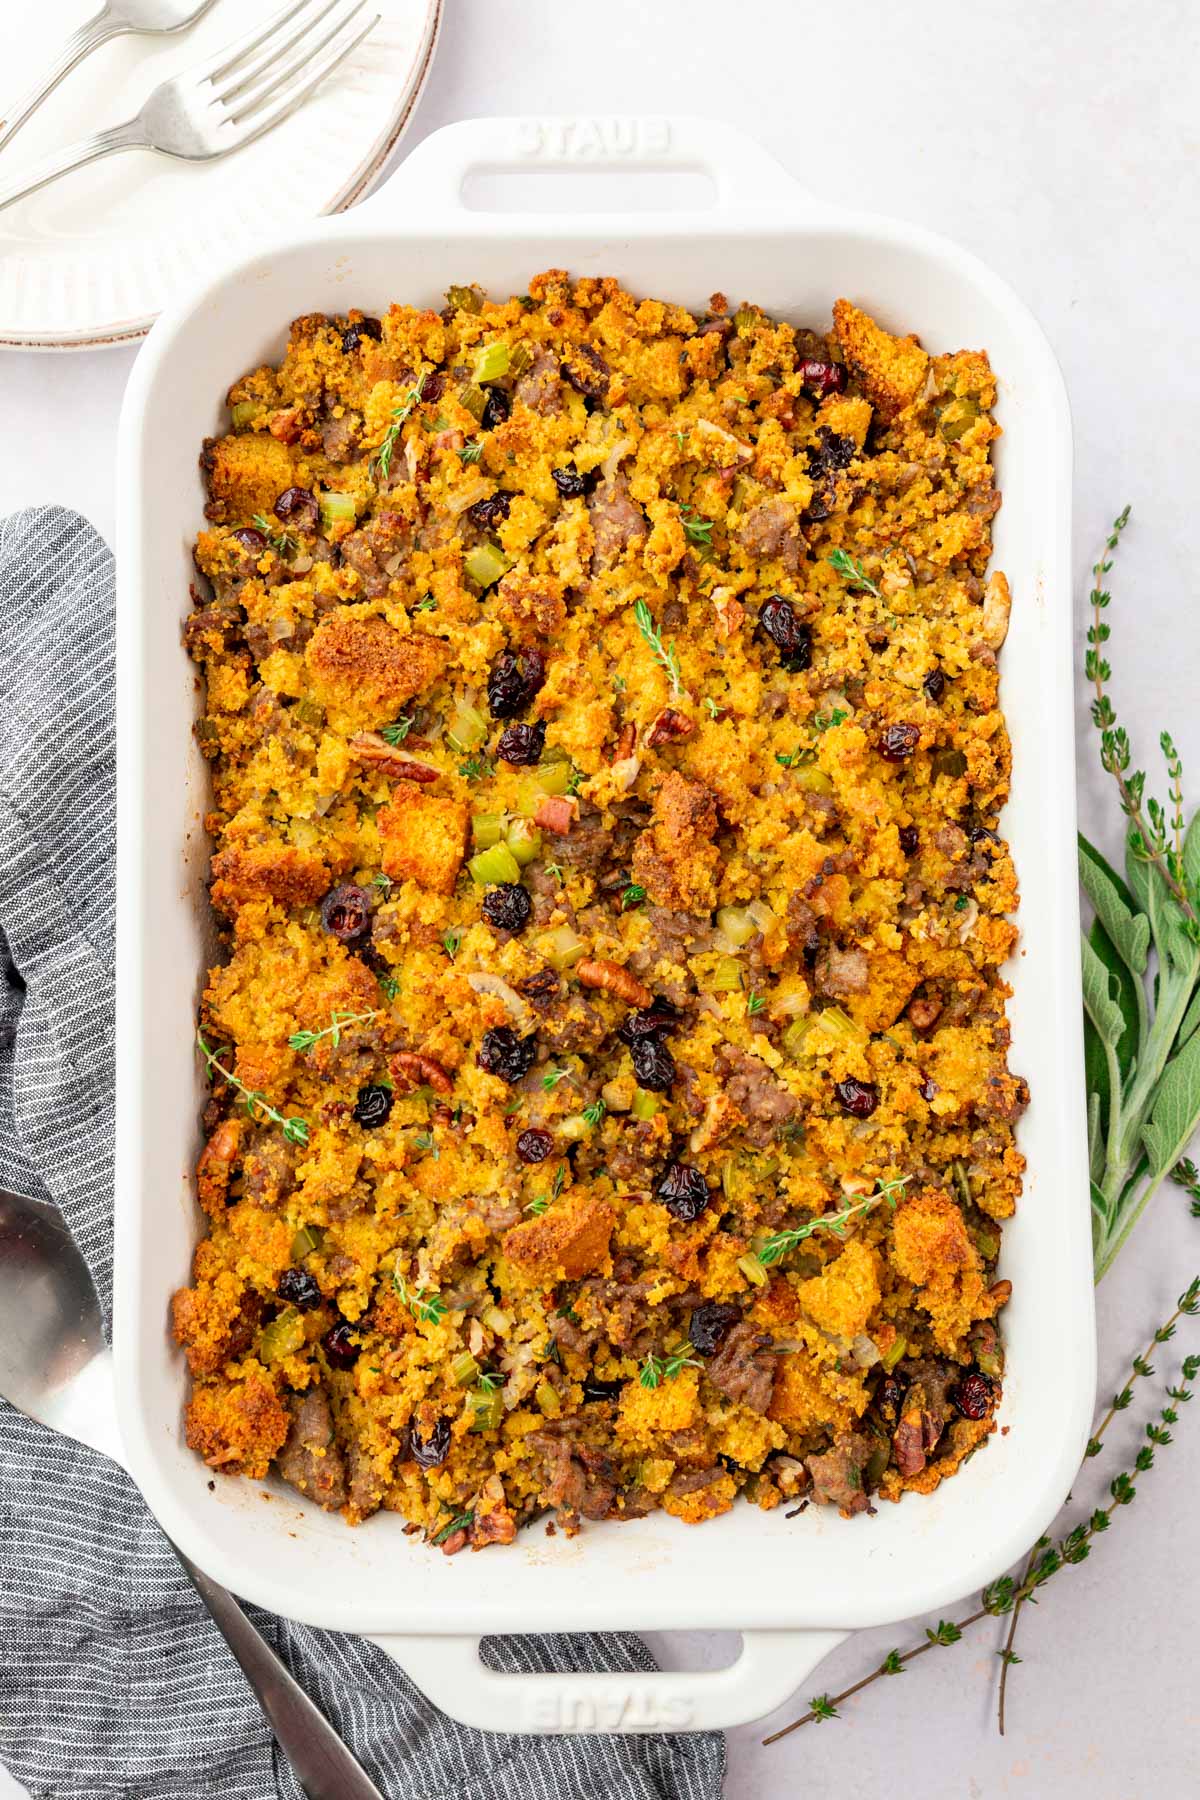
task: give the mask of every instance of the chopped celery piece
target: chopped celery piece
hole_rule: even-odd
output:
[[[549,1381],[543,1380],[537,1384],[535,1391],[535,1399],[538,1407],[544,1417],[558,1419],[561,1415],[562,1407],[560,1398],[557,1391]]]
[[[464,560],[465,573],[482,588],[492,585],[509,569],[510,563],[500,546],[490,541],[485,541],[473,547],[467,554]]]
[[[660,1109],[661,1103],[654,1094],[639,1088],[635,1090],[631,1108],[631,1115],[640,1122],[648,1122],[656,1116]]]
[[[809,1018],[801,1018],[793,1021],[785,1030],[781,1039],[781,1048],[788,1057],[794,1059],[801,1054],[812,1023]]]
[[[244,400],[232,404],[230,410],[232,423],[235,429],[241,429],[251,424],[265,412],[264,404],[255,400]]]
[[[477,287],[453,284],[446,290],[446,299],[448,307],[454,310],[474,315],[481,313],[483,302],[483,295]]]
[[[998,1234],[979,1228],[972,1235],[977,1249],[981,1257],[986,1261],[994,1261],[1000,1251],[1000,1239]]]
[[[825,771],[813,764],[801,764],[794,767],[794,775],[797,785],[805,791],[829,795],[834,792],[834,783]]]
[[[881,1357],[881,1365],[886,1372],[892,1371],[904,1354],[907,1347],[907,1338],[903,1335],[898,1335],[890,1347]]]
[[[261,1361],[268,1364],[282,1361],[303,1347],[305,1340],[305,1326],[301,1315],[295,1308],[288,1308],[266,1326],[260,1334],[258,1352]]]
[[[758,309],[750,307],[741,307],[734,313],[734,325],[739,332],[750,329],[756,324],[764,320],[764,316]]]
[[[722,1190],[727,1202],[732,1205],[737,1203],[743,1191],[744,1186],[739,1159],[730,1155],[722,1162],[721,1179]]]
[[[472,840],[475,850],[485,850],[499,844],[505,833],[505,824],[504,815],[496,813],[481,813],[473,815],[471,822]]]
[[[447,739],[452,749],[459,752],[471,752],[486,742],[488,734],[488,724],[477,707],[460,704],[456,709],[447,727]]]
[[[944,440],[954,443],[964,436],[977,422],[980,412],[977,400],[972,395],[966,395],[951,400],[940,413],[938,428]]]
[[[863,1029],[855,1023],[841,1007],[834,1005],[826,1008],[815,1016],[815,1023],[830,1036],[843,1043],[861,1043],[867,1035]]]
[[[471,857],[468,865],[473,880],[480,886],[519,882],[520,866],[506,844],[499,842]]]
[[[544,795],[564,796],[568,794],[574,773],[573,767],[569,761],[556,761],[539,764],[536,778],[538,785]]]
[[[481,1315],[481,1321],[484,1326],[501,1337],[506,1336],[512,1327],[512,1317],[497,1306],[491,1306]]]
[[[298,700],[292,710],[292,717],[297,723],[310,728],[319,728],[324,724],[326,715],[323,707],[306,698]]]
[[[309,1254],[320,1248],[323,1241],[323,1233],[320,1227],[307,1225],[298,1230],[294,1237],[291,1248],[291,1255],[294,1263],[298,1263]]]
[[[538,951],[547,962],[561,974],[584,956],[587,944],[570,926],[564,924],[538,938],[537,943]]]
[[[356,518],[356,504],[353,495],[329,490],[319,495],[319,507],[322,527],[328,533],[332,527],[340,523],[348,523],[353,524]]]
[[[961,1161],[956,1160],[951,1165],[951,1176],[958,1200],[961,1205],[971,1204],[972,1192],[969,1175],[965,1166]]]
[[[711,981],[713,990],[719,992],[737,991],[740,987],[742,979],[742,967],[737,958],[732,956],[723,956],[717,961]]]
[[[498,1429],[503,1419],[503,1395],[500,1389],[474,1388],[466,1394],[466,1408],[470,1418],[470,1429],[475,1432]]]
[[[527,819],[518,818],[511,821],[504,832],[505,842],[518,864],[524,866],[536,858],[540,851],[542,843],[540,830]]]
[[[522,374],[531,366],[533,359],[533,352],[527,344],[520,343],[510,347],[508,373],[513,376],[518,376]]]
[[[1003,1371],[1003,1360],[998,1350],[980,1350],[977,1354],[976,1360],[979,1368],[984,1374],[995,1379],[1001,1378]]]
[[[765,1286],[769,1279],[767,1270],[755,1254],[751,1253],[738,1259],[737,1266],[743,1274],[754,1286]]]
[[[956,778],[964,774],[967,768],[967,760],[964,752],[956,748],[944,748],[934,751],[931,757],[931,768],[934,775]]]
[[[742,907],[726,906],[718,908],[716,915],[717,926],[728,940],[737,947],[742,947],[758,932],[759,927],[748,910]]]
[[[460,391],[458,398],[460,403],[477,421],[481,421],[487,401],[487,397],[483,389],[474,383],[470,383]]]
[[[510,355],[509,346],[504,341],[494,341],[480,348],[476,355],[474,370],[474,381],[480,385],[495,381],[507,374],[510,366]]]
[[[470,1352],[466,1351],[455,1357],[450,1364],[451,1377],[459,1387],[470,1387],[477,1381],[480,1374],[480,1367],[475,1358]]]
[[[872,1450],[862,1473],[869,1487],[874,1487],[882,1476],[890,1461],[891,1448],[889,1442],[885,1441],[877,1444]]]

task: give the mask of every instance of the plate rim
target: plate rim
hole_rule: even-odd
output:
[[[381,140],[373,147],[330,202],[312,217],[331,217],[348,210],[365,195],[400,140],[423,93],[434,60],[444,16],[445,0],[427,0],[426,33],[416,74],[404,102],[392,118]],[[130,320],[82,328],[83,332],[39,332],[27,334],[0,329],[0,351],[12,350],[45,353],[116,349],[138,344],[148,333],[160,315],[154,311]]]

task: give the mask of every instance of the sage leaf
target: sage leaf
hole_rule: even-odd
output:
[[[1113,991],[1116,985],[1111,973],[1087,938],[1082,938],[1082,967],[1084,1004],[1095,1028],[1103,1043],[1115,1050],[1125,1030],[1125,1020],[1119,1003]]]
[[[1126,864],[1130,888],[1137,903],[1148,918],[1156,948],[1178,969],[1185,970],[1197,965],[1197,948],[1189,934],[1187,919],[1159,870],[1153,864],[1133,850],[1132,843],[1136,834],[1131,831],[1128,842]]]
[[[1148,1158],[1151,1178],[1156,1180],[1176,1163],[1195,1132],[1200,1114],[1200,1040],[1194,1037],[1168,1063],[1159,1082],[1151,1115],[1142,1135]]]
[[[1090,1176],[1093,1182],[1103,1173],[1105,1148],[1103,1134],[1102,1105],[1101,1093],[1092,1089],[1089,1082],[1087,1109],[1087,1126]],[[1085,1021],[1085,1028],[1090,1027],[1090,1021]]]
[[[1122,1078],[1127,1080],[1138,1059],[1140,1048],[1141,1017],[1145,997],[1140,991],[1140,983],[1116,949],[1098,918],[1088,934],[1089,942],[1112,976],[1115,984],[1114,996],[1121,1007],[1125,1028],[1116,1048]]]
[[[1140,976],[1146,969],[1150,938],[1150,923],[1144,914],[1134,911],[1132,895],[1098,851],[1080,833],[1078,841],[1081,883],[1110,939],[1131,971]]]

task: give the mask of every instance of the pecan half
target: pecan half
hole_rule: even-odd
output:
[[[440,772],[435,766],[414,760],[398,748],[390,745],[380,733],[368,731],[356,734],[350,741],[349,748],[357,760],[380,769],[391,777],[427,784],[438,780]]]
[[[653,999],[652,992],[629,971],[610,959],[584,960],[578,963],[575,973],[582,986],[609,991],[633,1007],[647,1007]]]
[[[398,1083],[404,1082],[407,1091],[426,1084],[440,1094],[450,1094],[453,1090],[453,1083],[451,1078],[438,1062],[419,1053],[400,1051],[389,1059],[389,1068]]]
[[[906,1015],[916,1031],[926,1031],[936,1022],[943,1009],[941,1001],[933,997],[915,996],[906,1007]]]
[[[668,707],[662,710],[653,723],[647,739],[648,747],[655,748],[668,743],[678,742],[691,736],[695,728],[694,721],[675,709]]]

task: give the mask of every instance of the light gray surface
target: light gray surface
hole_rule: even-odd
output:
[[[1077,427],[1077,592],[1108,520],[1127,499],[1135,506],[1113,608],[1115,695],[1141,753],[1154,764],[1158,729],[1169,722],[1194,774],[1189,794],[1200,802],[1200,719],[1189,690],[1200,669],[1194,506],[1198,469],[1192,422],[1199,414],[1196,71],[1200,63],[1200,12],[1181,1],[1131,7],[1112,0],[1018,0],[990,9],[937,0],[900,9],[884,0],[851,0],[820,10],[786,0],[668,0],[654,8],[639,0],[451,0],[437,62],[408,142],[457,117],[490,112],[690,111],[723,115],[757,133],[803,180],[831,197],[925,223],[968,244],[1007,277],[1037,311],[1064,365]],[[1064,1574],[1024,1621],[1006,1739],[994,1732],[995,1629],[925,1658],[908,1674],[868,1691],[838,1723],[811,1728],[766,1751],[758,1727],[731,1733],[729,1800],[920,1791],[923,1800],[1182,1800],[1200,1788],[1191,1632],[1198,1587],[1188,1529],[1200,1476],[1200,1401],[1091,1562]],[[53,498],[79,507],[110,535],[112,435],[130,353],[0,360],[0,392],[9,443],[0,466],[0,510]],[[1101,1393],[1106,1395],[1200,1262],[1200,1227],[1171,1188],[1099,1292]],[[1112,853],[1118,842],[1111,797],[1096,767],[1080,685],[1082,822]],[[847,1643],[806,1688],[844,1687],[914,1631],[895,1627]],[[729,1652],[728,1642],[655,1638],[654,1646],[687,1661]],[[1200,1325],[1189,1325],[1173,1354],[1200,1347]],[[1097,1489],[1094,1469],[1078,1493],[1083,1514]],[[1138,1425],[1128,1414],[1118,1441],[1132,1444]]]

